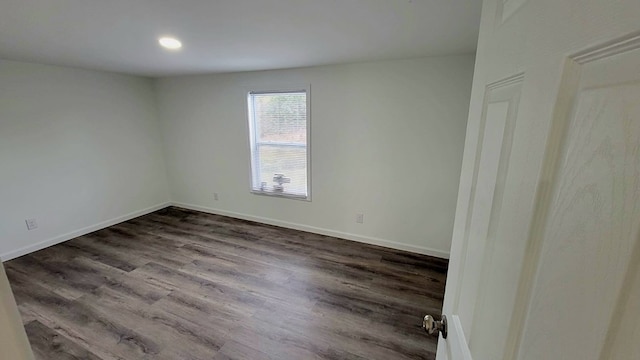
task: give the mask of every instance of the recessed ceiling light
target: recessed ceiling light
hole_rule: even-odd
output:
[[[158,39],[159,44],[163,47],[172,50],[177,50],[181,48],[182,47],[182,43],[177,39],[172,37],[162,37]]]

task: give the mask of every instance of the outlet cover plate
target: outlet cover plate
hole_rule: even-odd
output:
[[[26,219],[25,222],[28,230],[33,230],[38,228],[38,225],[36,219],[32,218],[33,219]]]

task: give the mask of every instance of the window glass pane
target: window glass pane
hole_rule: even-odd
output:
[[[274,142],[306,144],[307,126],[306,92],[291,93],[254,94],[253,99],[257,132],[256,137],[258,142]]]
[[[253,92],[249,94],[249,116],[252,144],[252,178],[253,190],[276,195],[280,194],[307,197],[309,193],[307,173],[308,165],[307,133],[309,120],[307,110],[308,93],[305,89],[298,91],[272,92]]]
[[[276,145],[262,145],[258,147],[259,169],[259,183],[266,182],[268,186],[263,191],[274,191],[274,185],[278,185],[273,180],[275,174],[281,174],[290,179],[290,183],[286,183],[282,184],[284,193],[307,196],[307,156],[305,147],[278,146]]]

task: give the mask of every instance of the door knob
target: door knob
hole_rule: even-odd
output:
[[[442,335],[445,340],[447,337],[447,320],[445,315],[442,315],[440,321],[435,320],[431,315],[426,315],[423,320],[423,327],[428,334],[437,336],[439,331]]]

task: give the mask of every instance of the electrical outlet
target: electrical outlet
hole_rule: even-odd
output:
[[[218,193],[214,193],[213,196],[215,201],[218,201],[219,199]]]
[[[37,222],[35,218],[31,218],[33,219],[26,219],[25,222],[28,230],[33,230],[38,228],[38,226]]]
[[[364,220],[364,214],[356,214],[356,223],[358,223],[363,224]]]

